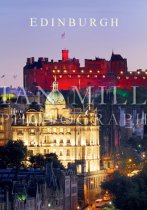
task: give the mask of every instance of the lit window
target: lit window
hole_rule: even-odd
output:
[[[87,77],[90,77],[90,75],[87,75]]]
[[[77,172],[79,175],[82,171],[82,167],[83,166],[79,165],[77,167]]]
[[[67,156],[70,156],[70,149],[67,149]]]
[[[123,74],[125,72],[121,71],[120,70],[120,74]]]
[[[103,78],[105,78],[105,75],[103,75]]]
[[[51,129],[49,127],[47,130],[48,133],[51,133]]]
[[[135,79],[137,79],[136,75],[134,78]]]
[[[89,70],[90,73],[92,73],[92,70]]]
[[[75,70],[72,71],[75,73]]]
[[[120,79],[119,75],[117,78],[118,79]]]
[[[67,139],[67,144],[70,144],[70,139]]]
[[[99,69],[97,72],[98,73],[100,73]]]
[[[55,70],[51,71],[54,73],[55,73]]]
[[[93,76],[96,78],[97,78],[97,75]]]
[[[128,75],[126,78],[127,79],[129,79]]]
[[[60,128],[60,133],[63,133],[63,128]]]
[[[67,73],[67,70],[64,70],[64,73]]]
[[[80,78],[80,75],[78,75],[78,78]]]
[[[55,134],[57,130],[55,129],[57,128],[53,128],[53,131]]]
[[[63,152],[64,151],[60,150],[60,154],[58,155],[63,156]]]
[[[84,70],[81,70],[81,73],[84,73]]]
[[[59,78],[62,78],[62,75],[59,75]]]
[[[70,128],[67,128],[67,132],[70,132],[71,131]]]
[[[61,70],[57,70],[58,74],[60,71]]]
[[[60,144],[63,144],[63,139],[61,139],[60,142]]]
[[[0,125],[0,130],[4,130],[4,126]],[[1,134],[0,133],[0,135],[1,135]],[[1,138],[1,137],[0,136],[0,138]]]
[[[143,79],[146,79],[144,76]]]

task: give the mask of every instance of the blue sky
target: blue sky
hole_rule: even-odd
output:
[[[113,49],[114,53],[119,53],[128,59],[128,64],[129,70],[135,70],[138,68],[147,69],[147,11],[146,13],[147,4],[146,0],[85,0],[12,0],[0,0],[0,61],[1,65],[0,72],[1,75],[6,74],[5,78],[0,79],[1,84],[9,85],[14,83],[13,75],[18,75],[15,81],[15,86],[22,85],[23,66],[25,65],[26,59],[28,57],[48,57],[51,59],[57,60],[61,58],[61,50],[66,47],[70,52],[70,57],[75,57],[80,59],[82,66],[85,58],[93,58],[97,56],[108,59],[109,60]],[[89,27],[83,28],[68,28],[70,27],[60,28],[57,27],[52,29],[50,27],[44,28],[29,28],[29,17],[45,17],[49,18],[53,17],[58,18],[56,17],[66,18],[71,17],[75,18],[82,17],[90,18],[91,17],[97,18],[104,17],[119,17],[119,27],[114,29],[110,28],[94,28],[90,29]],[[65,39],[61,39],[61,35],[65,30]]]

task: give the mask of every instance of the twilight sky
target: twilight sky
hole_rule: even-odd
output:
[[[147,0],[20,0],[0,0],[0,85],[6,85],[21,86],[22,84],[23,67],[25,64],[27,57],[35,57],[36,60],[39,57],[47,57],[56,60],[61,59],[61,50],[65,48],[69,49],[71,58],[75,57],[80,59],[82,66],[84,63],[84,58],[95,58],[95,56],[103,58],[110,59],[112,49],[115,53],[119,53],[124,57],[128,59],[128,64],[129,70],[135,70],[139,68],[144,70],[147,69]],[[119,28],[91,28],[87,26],[83,28],[77,26],[76,28],[62,27],[57,27],[52,28],[49,26],[45,28],[38,27],[34,28],[29,27],[29,17],[44,17],[49,19],[53,17],[56,18],[67,18],[71,17],[76,18],[80,17],[89,19],[88,18],[92,17],[97,19],[102,18],[111,18],[109,17],[119,18]],[[65,32],[65,38],[61,39],[61,34]],[[13,78],[14,75],[18,75],[16,79]],[[3,74],[5,77],[1,78]]]

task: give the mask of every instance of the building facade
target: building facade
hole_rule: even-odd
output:
[[[99,132],[99,128],[97,116],[97,112],[90,104],[85,112],[77,108],[71,108],[67,107],[66,102],[62,94],[58,89],[58,82],[54,81],[52,90],[47,97],[44,108],[43,108],[35,102],[30,105],[25,114],[25,120],[20,118],[16,119],[12,126],[12,130],[13,140],[22,140],[28,148],[30,155],[35,155],[39,153],[41,154],[56,153],[63,164],[66,168],[69,164],[74,166],[79,178],[79,197],[81,197],[81,200],[85,202],[90,202],[91,198],[95,199],[99,189],[98,187],[105,176],[104,172],[100,171],[100,155]]]
[[[0,107],[0,146],[1,146],[5,145],[8,141],[12,139],[12,129],[11,125],[12,121],[10,115],[11,117],[11,110],[8,104],[1,104]]]

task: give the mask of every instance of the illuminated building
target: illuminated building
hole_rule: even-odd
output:
[[[12,139],[12,135],[11,122],[11,118],[9,117],[11,114],[11,110],[9,106],[10,105],[5,104],[1,104],[0,107],[0,146],[1,146],[5,145],[8,141]]]
[[[28,109],[25,114],[26,118],[25,124],[17,121],[12,127],[13,136],[13,140],[22,140],[28,148],[30,154],[34,154],[42,153],[40,154],[56,153],[61,161],[66,167],[70,162],[76,169],[77,173],[79,177],[79,192],[81,199],[86,202],[89,202],[91,198],[95,199],[96,193],[98,193],[99,187],[101,182],[104,178],[104,172],[100,170],[100,156],[99,133],[99,127],[97,119],[97,111],[93,107],[89,106],[87,110],[83,111],[77,108],[70,108],[66,106],[66,102],[62,94],[58,89],[58,84],[55,80],[53,83],[53,90],[49,94],[46,100],[44,109],[35,102],[32,103]]]
[[[98,88],[100,86],[105,86],[108,88],[112,86],[119,86],[119,88],[126,88],[130,89],[131,86],[135,85],[142,86],[146,87],[147,85],[146,81],[147,77],[147,71],[138,70],[136,71],[128,71],[127,64],[127,59],[122,58],[122,56],[117,54],[112,53],[111,59],[108,61],[104,59],[97,57],[94,60],[90,59],[85,59],[84,67],[81,67],[79,60],[75,58],[69,59],[68,50],[62,50],[62,60],[54,61],[53,60],[49,61],[48,58],[39,58],[38,61],[35,61],[34,57],[28,58],[23,70],[24,86],[27,90],[31,91],[35,91],[37,89],[36,86],[40,86],[45,90],[50,90],[55,77],[56,77],[59,83],[59,90],[69,90],[72,86],[76,86],[80,89],[85,88],[91,84],[94,88]]]

